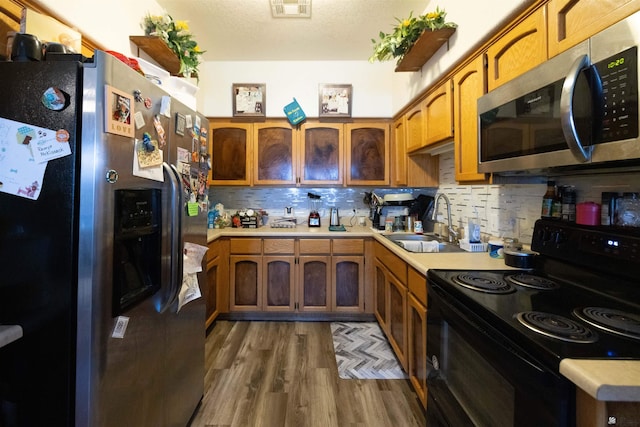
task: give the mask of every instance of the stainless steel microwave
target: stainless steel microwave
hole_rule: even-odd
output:
[[[640,166],[639,112],[638,105],[638,46],[640,39],[640,11],[483,96],[478,100],[479,160],[478,171],[488,173],[514,174],[591,167],[603,167]]]

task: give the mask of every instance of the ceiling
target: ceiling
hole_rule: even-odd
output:
[[[270,0],[156,0],[175,20],[186,20],[195,39],[205,52],[204,61],[332,61],[367,60],[373,52],[372,38],[378,39],[379,31],[389,33],[397,23],[396,18],[407,18],[412,11],[414,16],[425,13],[430,0],[311,0],[311,18],[272,18]]]

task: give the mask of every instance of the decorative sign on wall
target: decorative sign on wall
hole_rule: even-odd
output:
[[[266,84],[233,84],[232,96],[233,114],[234,117],[265,117],[266,97]]]
[[[319,117],[351,117],[352,95],[352,85],[348,84],[319,84]]]

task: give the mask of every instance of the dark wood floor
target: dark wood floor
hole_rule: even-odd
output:
[[[295,427],[384,427],[425,426],[424,412],[408,381],[404,380],[344,380],[339,378],[334,355],[329,322],[239,322],[218,321],[209,334],[206,344],[206,371],[204,400],[192,423],[191,427],[253,427],[257,426],[272,427],[280,426]]]

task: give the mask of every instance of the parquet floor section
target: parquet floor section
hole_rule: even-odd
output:
[[[192,427],[398,427],[425,426],[424,412],[416,396],[407,380],[379,380],[339,379],[333,349],[330,322],[240,322],[218,321],[209,334],[206,344],[206,363],[205,392],[203,401],[191,424]]]

